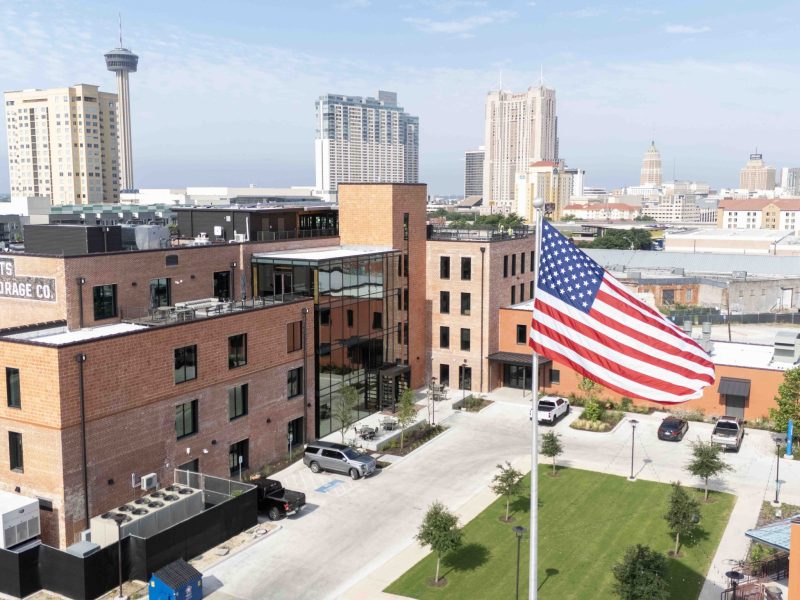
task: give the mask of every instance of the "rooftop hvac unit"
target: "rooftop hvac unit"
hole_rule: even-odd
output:
[[[735,279],[746,279],[747,275],[747,271],[733,271],[731,276]]]
[[[795,331],[787,330],[782,330],[777,332],[774,344],[773,361],[792,365],[796,363],[800,360],[800,334]]]
[[[234,242],[243,243],[247,241],[246,238],[246,234],[242,233],[234,233]]]
[[[641,271],[629,271],[627,275],[629,279],[636,280],[640,280],[642,276],[642,275]]]
[[[157,485],[157,473],[151,473],[141,477],[141,488],[144,490],[152,489],[156,489]]]
[[[0,541],[0,548],[7,549],[39,536],[41,532],[38,499],[0,491]]]
[[[677,275],[683,276],[685,273],[685,269],[683,268],[673,268],[671,271],[672,274]]]

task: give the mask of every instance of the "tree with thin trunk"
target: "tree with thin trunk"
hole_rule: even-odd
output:
[[[498,464],[497,467],[499,471],[493,478],[491,486],[492,490],[495,494],[506,497],[506,512],[504,520],[508,523],[509,519],[510,497],[517,494],[519,491],[523,475],[511,466],[510,462],[507,461],[505,466]]]
[[[402,451],[404,447],[404,433],[407,427],[411,425],[416,420],[417,412],[414,401],[414,393],[411,389],[407,388],[401,394],[396,414],[397,421],[401,431],[400,450]]]
[[[689,473],[704,480],[704,501],[708,503],[708,496],[709,492],[708,485],[709,479],[720,475],[726,471],[731,470],[731,466],[723,460],[721,456],[722,448],[718,445],[711,442],[703,442],[699,440],[696,442],[692,443],[692,458],[686,467]]]
[[[434,584],[438,584],[440,580],[439,575],[441,558],[448,553],[456,549],[462,544],[463,532],[458,523],[458,517],[450,512],[442,503],[435,501],[429,508],[415,538],[421,545],[430,547],[432,552],[437,554],[436,572]]]
[[[549,431],[543,434],[542,439],[541,454],[552,459],[552,473],[554,477],[557,474],[556,457],[563,453],[563,447],[560,440],[560,435],[552,431]]]
[[[622,560],[613,567],[613,575],[616,580],[614,591],[621,600],[669,600],[670,593],[666,578],[667,574],[667,561],[663,554],[652,550],[648,546],[637,545],[628,547]]]
[[[700,518],[699,503],[687,493],[685,489],[681,487],[679,482],[672,483],[672,493],[669,500],[668,509],[664,517],[668,524],[669,530],[675,537],[675,545],[673,556],[677,557],[679,552],[681,535],[690,535],[694,530]]]
[[[356,388],[348,385],[341,388],[339,398],[335,401],[333,409],[333,418],[339,422],[339,427],[342,438],[342,443],[345,443],[345,432],[357,421],[355,409],[358,403],[359,396]]]
[[[788,421],[793,419],[795,423],[800,422],[800,366],[784,371],[783,381],[779,387],[777,396],[775,396],[775,403],[777,408],[770,408],[770,417],[773,421],[777,430],[783,432],[787,431]]]

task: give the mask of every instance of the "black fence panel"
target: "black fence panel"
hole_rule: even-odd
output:
[[[39,565],[39,573],[42,588],[55,592],[76,600],[96,598],[116,586],[118,582],[117,544],[112,544],[84,558],[44,545],[41,546]],[[123,556],[123,578],[125,578],[129,569],[127,558],[128,538],[122,539]]]
[[[11,551],[4,549],[0,549],[0,593],[18,597],[24,597],[41,589],[37,566],[40,546],[38,544],[21,551]]]

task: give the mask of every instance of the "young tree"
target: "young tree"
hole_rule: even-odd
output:
[[[494,476],[490,487],[495,494],[506,497],[506,510],[505,521],[509,522],[510,497],[518,493],[523,475],[511,466],[510,462],[506,462],[505,466],[498,464],[499,473]]]
[[[622,560],[613,567],[613,574],[616,580],[614,591],[623,600],[669,600],[670,594],[666,580],[667,570],[666,558],[661,554],[652,550],[647,546],[637,545],[628,547]]]
[[[597,401],[598,396],[602,390],[602,385],[586,377],[582,377],[577,387],[585,394],[587,401]]]
[[[404,446],[404,430],[415,421],[417,416],[417,412],[414,402],[414,393],[411,389],[407,388],[401,394],[396,414],[398,424],[401,430],[400,449],[402,450]]]
[[[340,396],[334,404],[333,409],[333,418],[338,421],[343,444],[345,441],[345,432],[357,421],[355,409],[358,403],[358,391],[355,387],[347,385],[340,389]]]
[[[549,431],[542,435],[542,441],[541,452],[544,456],[552,458],[553,475],[556,475],[556,457],[563,453],[563,447],[559,439],[559,434]]]
[[[778,387],[778,395],[775,397],[776,409],[770,408],[770,417],[774,422],[777,429],[783,432],[787,431],[788,421],[791,419],[797,423],[800,419],[800,367],[795,367],[784,372],[784,376],[782,384]]]
[[[668,524],[670,532],[675,535],[675,547],[673,555],[677,557],[680,546],[680,537],[682,534],[687,535],[693,531],[699,519],[699,505],[697,501],[689,496],[685,489],[681,487],[679,482],[672,483],[672,493],[669,500],[668,509],[664,517]]]
[[[443,556],[459,547],[462,542],[463,533],[458,524],[458,517],[448,511],[446,507],[436,500],[429,508],[415,538],[421,545],[430,547],[432,552],[436,553],[437,557],[436,572],[434,583],[439,583],[440,560]]]
[[[708,484],[709,478],[717,476],[731,469],[731,466],[723,460],[720,454],[722,450],[720,446],[711,442],[703,442],[699,440],[692,443],[692,453],[693,457],[686,467],[689,473],[704,480],[704,501],[708,502]]]

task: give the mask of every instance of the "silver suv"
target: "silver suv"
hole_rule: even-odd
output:
[[[363,476],[368,476],[376,470],[377,462],[374,458],[360,453],[345,445],[330,442],[316,441],[307,445],[304,454],[303,461],[315,474],[324,471],[334,471],[348,474],[352,479],[356,480]]]

